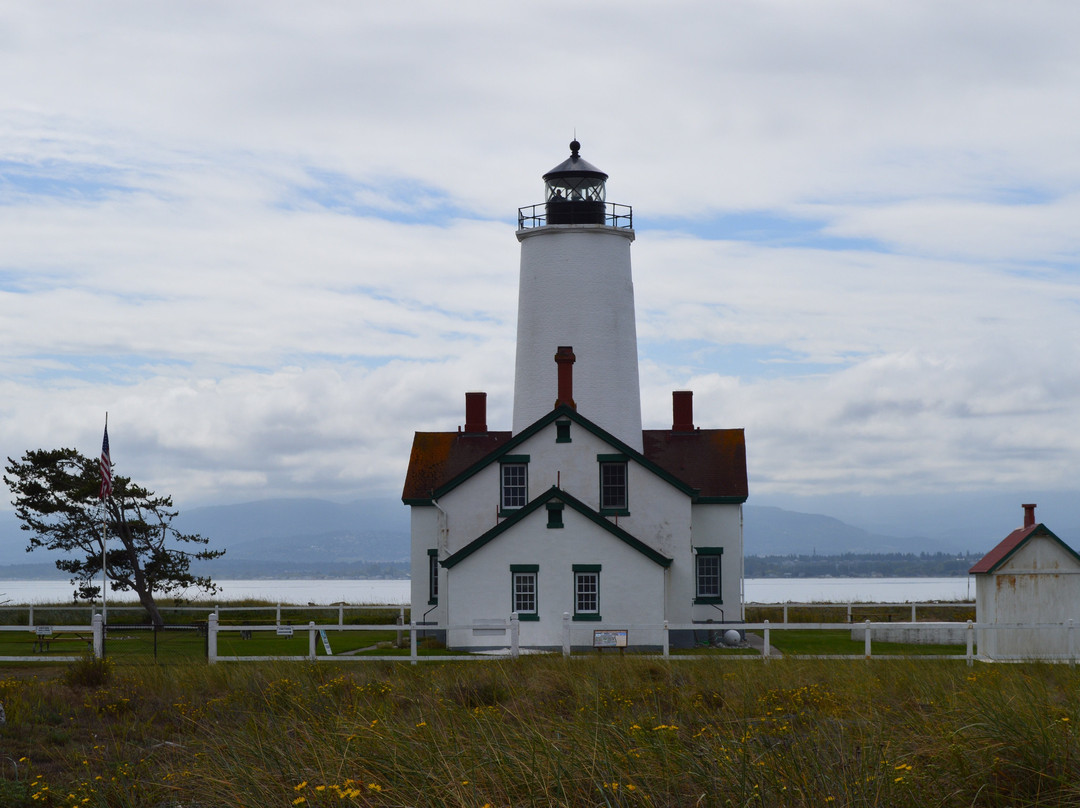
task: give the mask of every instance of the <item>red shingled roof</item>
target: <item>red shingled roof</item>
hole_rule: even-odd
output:
[[[669,430],[647,430],[643,432],[643,454],[646,459],[689,487],[698,490],[700,499],[745,502],[748,492],[744,433],[742,429],[699,429],[692,432],[673,432]],[[402,496],[404,502],[411,504],[430,499],[435,491],[506,445],[512,438],[511,432],[490,432],[483,434],[464,434],[456,432],[417,432],[415,436]]]
[[[511,439],[513,433],[500,431],[480,434],[463,434],[455,432],[416,432],[402,495],[403,501],[430,499],[434,490],[483,459]]]
[[[699,429],[692,432],[674,432],[670,430],[643,430],[643,455],[672,475],[699,491],[699,497],[744,500],[748,497],[745,438],[743,429]]]

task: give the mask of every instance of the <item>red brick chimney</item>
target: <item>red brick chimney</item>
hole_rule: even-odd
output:
[[[1024,518],[1024,528],[1030,528],[1036,524],[1034,510],[1035,512],[1036,504],[1022,504],[1025,513]]]
[[[555,406],[567,405],[576,410],[576,405],[573,399],[573,368],[576,358],[571,346],[559,346],[554,358],[558,366],[557,397]]]
[[[486,392],[465,392],[466,414],[464,432],[474,434],[487,433],[486,414]]]
[[[693,413],[693,391],[673,391],[673,421],[672,432],[694,432]]]

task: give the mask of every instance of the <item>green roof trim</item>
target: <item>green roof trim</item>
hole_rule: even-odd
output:
[[[635,462],[697,501],[699,491],[671,474],[648,459],[642,454],[592,422],[567,405],[561,405],[550,412],[516,435],[504,445],[462,472],[432,492],[431,501],[437,500],[478,473],[491,464],[503,459],[515,449],[558,419],[569,419],[610,445],[626,458]],[[405,502],[407,504],[432,504],[426,500]]]
[[[450,569],[547,504],[551,500],[556,499],[596,524],[621,541],[659,565],[666,568],[672,564],[672,559],[660,553],[618,526],[613,524],[566,491],[552,487],[502,522],[484,533],[455,553],[440,562],[443,567]]]
[[[712,497],[706,496],[699,496],[694,500],[694,504],[706,505],[727,504],[742,504],[747,501],[747,497],[719,496]]]

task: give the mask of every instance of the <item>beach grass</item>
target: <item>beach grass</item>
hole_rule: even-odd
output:
[[[357,663],[159,664],[93,660],[45,669],[9,666],[0,673],[0,698],[8,719],[0,727],[0,804],[7,806],[121,806],[167,808],[203,806],[687,806],[1051,806],[1080,804],[1080,672],[1068,665],[978,665],[930,660],[670,660],[611,656],[553,656],[471,662]]]

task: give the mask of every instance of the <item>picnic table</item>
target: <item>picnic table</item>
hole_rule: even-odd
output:
[[[36,626],[35,631],[35,639],[32,650],[36,653],[49,652],[51,643],[56,642],[75,642],[86,643],[88,648],[93,649],[93,637],[77,631],[68,631],[54,632],[52,626]]]

